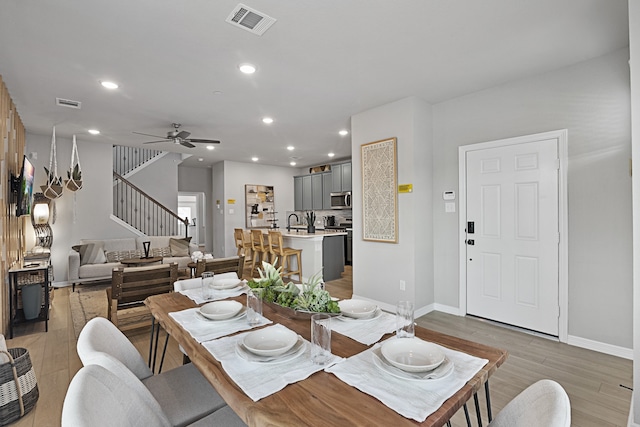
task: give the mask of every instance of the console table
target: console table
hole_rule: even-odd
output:
[[[10,324],[10,338],[13,338],[14,330],[14,325],[19,323],[41,321],[45,321],[45,332],[48,332],[49,302],[49,287],[51,278],[50,271],[51,266],[48,258],[37,260],[24,260],[9,270],[10,289],[9,302]],[[41,300],[39,315],[33,319],[26,319],[21,302],[22,288],[28,285],[40,285],[43,296]]]

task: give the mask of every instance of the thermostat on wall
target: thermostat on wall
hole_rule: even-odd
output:
[[[455,200],[455,191],[447,191],[443,192],[443,199],[446,200]]]

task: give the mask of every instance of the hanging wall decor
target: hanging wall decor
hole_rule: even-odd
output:
[[[62,196],[64,187],[62,185],[62,178],[57,173],[56,139],[55,136],[55,127],[54,125],[52,135],[50,155],[49,168],[44,167],[47,177],[47,184],[42,186],[41,187],[44,196],[53,200]]]
[[[77,147],[76,139],[76,135],[73,135],[73,143],[71,156],[70,167],[67,173],[68,178],[65,182],[65,187],[69,190],[74,192],[82,188],[82,174]]]

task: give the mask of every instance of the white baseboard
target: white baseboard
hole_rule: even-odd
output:
[[[615,356],[631,360],[633,360],[633,349],[626,348],[609,344],[591,340],[585,338],[569,335],[568,338],[567,344]]]
[[[466,314],[461,312],[460,308],[441,304],[437,303],[434,303],[434,310],[448,314],[459,316],[463,316]]]

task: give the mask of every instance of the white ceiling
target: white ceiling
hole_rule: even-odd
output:
[[[196,167],[224,160],[251,162],[252,155],[269,165],[287,166],[294,155],[299,167],[328,163],[327,152],[336,152],[334,159],[350,157],[350,138],[337,135],[339,130],[350,126],[350,115],[409,96],[418,96],[431,104],[579,62],[628,46],[627,0],[243,0],[245,4],[278,20],[262,37],[224,22],[239,1],[227,0],[0,0],[0,71],[28,132],[49,135],[54,124],[58,139],[78,135],[80,152],[82,140],[136,146],[153,139],[131,133],[135,131],[164,136],[174,122],[180,122],[193,138],[219,139],[223,142],[211,153],[201,144],[192,150],[168,142],[144,146],[195,155],[186,162]],[[80,110],[55,106],[55,97],[83,102]],[[245,61],[255,64],[259,70],[252,76],[242,75],[236,67]],[[111,92],[98,85],[100,80],[115,80],[121,87]],[[265,126],[260,118],[269,115],[275,123]],[[101,130],[99,137],[86,134],[91,127]],[[286,151],[286,145],[296,146],[293,152]]]

